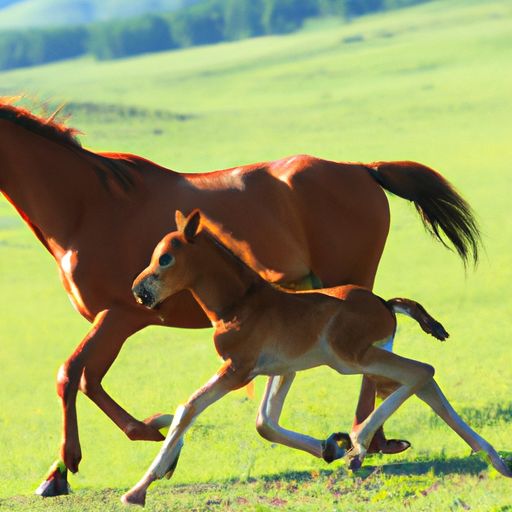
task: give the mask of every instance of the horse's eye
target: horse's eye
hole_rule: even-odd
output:
[[[164,268],[168,267],[174,263],[174,257],[170,254],[166,253],[162,255],[161,255],[159,259],[159,266]]]

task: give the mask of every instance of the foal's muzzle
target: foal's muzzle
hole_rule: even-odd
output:
[[[138,303],[147,307],[150,308],[154,307],[156,304],[156,299],[150,290],[142,283],[133,288],[132,292],[135,298]]]

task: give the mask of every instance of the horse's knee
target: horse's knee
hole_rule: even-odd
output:
[[[273,439],[273,435],[275,430],[271,421],[267,416],[263,414],[259,414],[256,421],[256,429],[260,436],[267,440],[272,441]]]

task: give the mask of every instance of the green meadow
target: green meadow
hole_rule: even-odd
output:
[[[177,171],[205,171],[304,152],[335,160],[366,161],[412,159],[429,165],[451,180],[476,211],[485,245],[478,268],[465,270],[458,258],[426,235],[412,205],[391,196],[392,227],[374,290],[384,297],[403,296],[419,300],[452,334],[444,345],[427,336],[410,319],[401,319],[395,348],[398,353],[434,364],[438,383],[463,417],[499,450],[512,451],[511,253],[512,61],[512,4],[507,0],[443,0],[341,24],[334,20],[316,21],[291,36],[268,37],[109,62],[97,62],[88,58],[0,74],[0,95],[27,94],[32,105],[46,103],[48,111],[65,103],[64,115],[71,114],[68,124],[80,128],[82,145],[98,151],[125,151],[139,154]],[[175,477],[152,486],[148,496],[147,510],[361,511],[444,510],[512,511],[512,482],[498,475],[419,400],[412,397],[386,424],[388,437],[408,438],[414,447],[399,456],[370,456],[361,471],[352,475],[341,460],[330,465],[306,455],[262,440],[253,428],[265,379],[256,380],[256,401],[250,401],[242,390],[209,408],[190,430]],[[45,501],[32,495],[58,452],[61,412],[54,385],[56,370],[88,330],[89,324],[74,312],[60,284],[55,263],[4,199],[0,201],[0,510],[121,511],[119,496],[139,479],[158,450],[156,443],[131,443],[88,399],[79,395],[78,410],[83,459],[79,473],[70,477],[74,495]],[[171,412],[212,375],[219,363],[211,342],[211,331],[150,328],[131,338],[103,382],[110,393],[140,419],[159,411]],[[322,368],[300,373],[290,393],[281,423],[286,426],[321,438],[351,426],[360,380]]]

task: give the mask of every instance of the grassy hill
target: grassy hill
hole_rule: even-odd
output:
[[[23,0],[19,1],[0,0],[0,29],[55,26],[86,24],[92,22],[131,17],[143,14],[170,11],[196,2],[199,0],[149,0],[127,2],[123,0],[81,0],[77,1],[63,0]]]
[[[512,4],[507,0],[443,0],[405,10],[362,18],[345,26],[328,21],[292,36],[263,38],[104,63],[83,59],[36,68],[0,73],[0,94],[26,93],[53,106],[67,101],[72,124],[83,131],[82,143],[96,150],[133,151],[179,171],[204,171],[301,152],[339,160],[415,159],[433,167],[450,179],[476,209],[487,248],[477,271],[465,273],[458,259],[425,235],[413,209],[403,200],[391,198],[392,227],[375,290],[384,297],[407,296],[418,300],[443,322],[452,336],[445,345],[436,344],[409,321],[401,320],[396,346],[398,353],[433,363],[438,381],[463,416],[499,449],[512,450],[512,403],[510,321],[512,283],[510,201],[512,53]],[[388,435],[409,438],[415,447],[401,456],[369,458],[365,472],[351,476],[340,462],[330,466],[284,447],[273,447],[258,437],[253,427],[257,406],[241,393],[230,396],[208,410],[192,428],[173,482],[158,484],[148,500],[148,510],[324,510],[353,511],[452,510],[505,511],[510,509],[510,482],[496,475],[481,459],[469,456],[469,449],[419,401],[412,398],[387,424]],[[55,457],[60,435],[60,411],[54,388],[55,372],[89,327],[73,310],[61,288],[54,264],[6,201],[0,201],[0,286],[3,296],[0,318],[1,343],[0,410],[0,510],[119,510],[118,497],[140,477],[157,450],[155,444],[131,443],[84,397],[79,400],[79,421],[84,458],[80,473],[70,480],[76,494],[71,498],[43,502],[29,496]],[[128,343],[104,382],[109,392],[138,417],[173,409],[212,374],[218,363],[210,338],[212,332],[154,328],[144,331]],[[323,368],[300,374],[285,407],[283,425],[320,437],[350,427],[360,378],[339,376]],[[256,387],[260,398],[264,382],[259,378]]]

